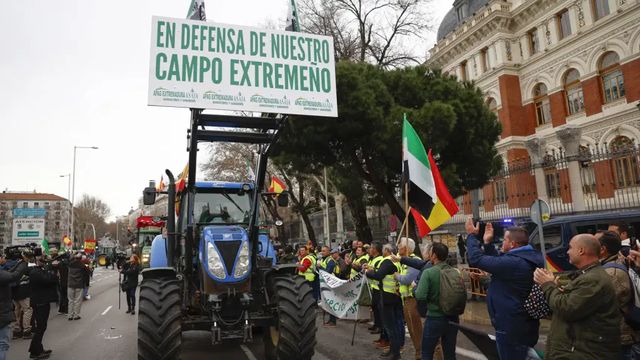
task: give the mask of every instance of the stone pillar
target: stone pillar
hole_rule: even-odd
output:
[[[548,37],[551,44],[557,44],[559,40],[558,27],[559,26],[557,17],[555,16],[551,18],[550,18],[547,23]]]
[[[536,186],[536,190],[539,198],[547,202],[548,202],[548,197],[545,180],[545,176],[543,166],[546,141],[542,138],[537,137],[526,141],[525,145],[529,154],[534,171]]]
[[[506,59],[506,50],[505,41],[504,39],[500,39],[495,43],[496,59],[496,67],[499,66],[503,65]]]
[[[523,56],[522,57],[522,62],[523,62],[528,59],[531,55],[530,46],[528,36],[528,34],[523,34],[525,35],[520,38],[520,44]]]
[[[544,21],[539,24],[538,24],[536,28],[538,41],[539,52],[544,52],[549,46],[547,42],[547,23],[548,22]]]
[[[557,136],[561,142],[563,147],[565,150],[565,154],[568,165],[569,179],[571,195],[574,207],[574,211],[585,211],[585,202],[580,171],[579,156],[579,152],[581,133],[581,129],[574,126],[565,126],[557,131]]]

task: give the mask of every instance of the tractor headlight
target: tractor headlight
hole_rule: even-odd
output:
[[[248,272],[249,266],[249,248],[248,243],[249,242],[245,241],[240,249],[234,272],[234,277],[238,278],[244,276]]]
[[[226,276],[223,264],[221,260],[220,256],[215,248],[212,243],[208,242],[207,245],[207,249],[208,267],[211,274],[220,279],[224,279]]]

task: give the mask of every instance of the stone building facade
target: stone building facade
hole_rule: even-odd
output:
[[[62,238],[69,233],[70,227],[70,219],[71,205],[69,200],[53,194],[21,192],[5,192],[0,193],[0,247],[6,247],[11,245],[12,241],[12,229],[14,217],[14,209],[42,209],[44,214],[45,226],[45,231],[44,236],[52,243],[57,243],[61,242]]]
[[[437,42],[431,50],[427,65],[464,81],[473,81],[485,94],[487,106],[495,112],[503,130],[496,146],[504,164],[504,170],[479,192],[480,213],[484,219],[525,216],[533,200],[538,197],[547,200],[555,214],[635,207],[640,206],[640,160],[638,146],[640,139],[640,8],[640,0],[516,0],[510,1],[456,0],[440,25]],[[462,209],[453,222],[461,222],[471,211],[471,197],[467,195],[458,199]]]

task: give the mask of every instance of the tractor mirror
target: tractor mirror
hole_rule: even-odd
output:
[[[156,199],[156,191],[155,187],[148,187],[144,189],[143,194],[143,201],[144,205],[152,205],[155,203]]]
[[[288,192],[284,191],[283,192],[279,194],[277,198],[278,206],[281,207],[288,207],[289,201]]]

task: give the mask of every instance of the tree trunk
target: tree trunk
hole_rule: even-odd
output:
[[[357,197],[346,198],[351,212],[355,227],[357,239],[364,242],[370,244],[373,240],[372,232],[370,226],[368,222],[366,211],[366,205],[363,200],[362,197],[358,199]]]

